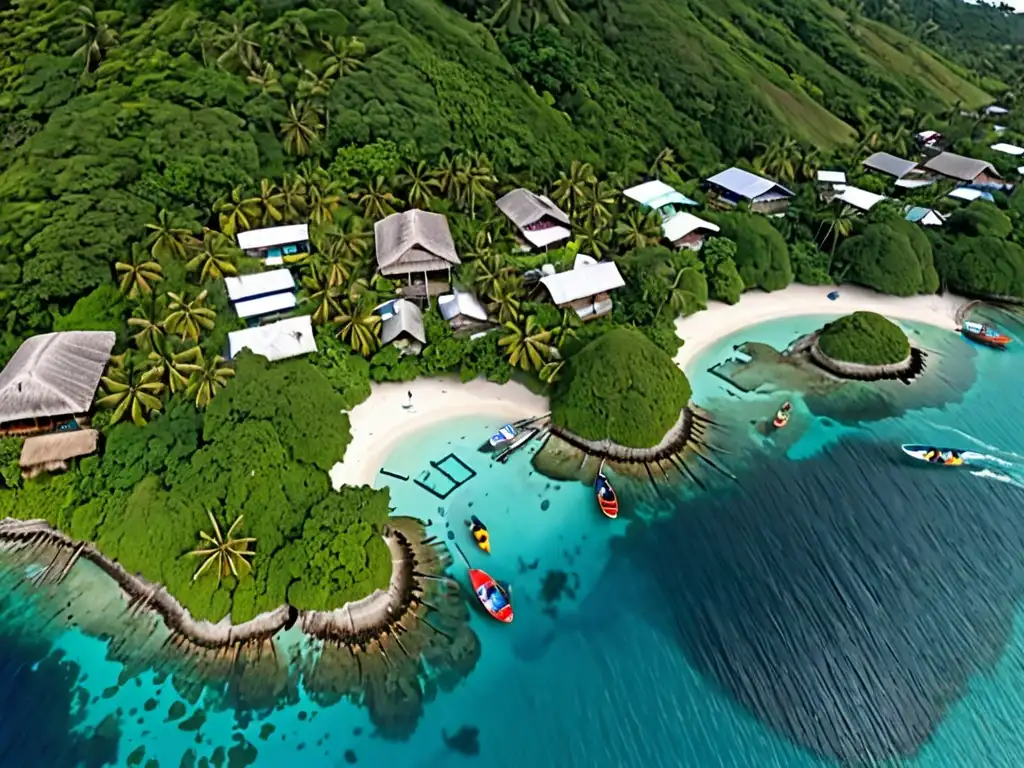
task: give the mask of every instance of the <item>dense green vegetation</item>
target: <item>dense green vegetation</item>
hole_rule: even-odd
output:
[[[812,183],[817,169],[844,168],[859,187],[888,192],[888,182],[858,168],[869,150],[912,154],[914,132],[925,126],[944,131],[957,151],[990,160],[1007,175],[1016,163],[989,151],[994,127],[970,111],[1021,88],[1020,21],[954,0],[875,2],[728,0],[411,0],[395,3],[338,0],[329,4],[178,2],[155,4],[110,0],[73,6],[51,0],[18,0],[0,12],[0,356],[4,362],[27,336],[52,330],[109,329],[119,338],[98,399],[107,448],[67,475],[21,484],[15,464],[20,441],[0,440],[0,512],[43,517],[171,588],[198,616],[244,618],[286,600],[299,607],[328,607],[381,583],[384,553],[376,533],[387,512],[387,493],[327,490],[325,470],[344,452],[349,430],[339,413],[366,399],[370,383],[446,373],[556,387],[575,432],[637,446],[657,443],[690,393],[665,355],[679,347],[673,322],[716,299],[735,303],[744,290],[848,280],[900,295],[935,292],[941,283],[966,292],[1024,296],[1021,272],[1024,214],[1022,193],[965,208],[938,234],[904,223],[900,205],[880,206],[867,217],[819,200]],[[397,295],[398,284],[375,273],[372,223],[413,206],[446,214],[463,262],[454,280],[482,298],[498,330],[479,339],[453,333],[434,308],[424,313],[427,346],[418,358],[381,345],[376,305]],[[223,360],[227,334],[242,325],[228,305],[222,277],[260,270],[234,246],[239,230],[306,221],[312,225],[312,253],[289,264],[301,286],[299,312],[313,315],[320,353],[281,365]],[[660,244],[659,221],[623,201],[621,189],[651,177],[663,179],[703,203],[699,180],[733,162],[779,179],[797,192],[789,216],[775,220],[739,211],[708,213],[722,229],[699,253],[671,251]],[[580,252],[616,261],[625,279],[611,316],[581,326],[574,313],[557,310],[524,281],[524,271],[549,263],[565,269]],[[572,217],[574,238],[566,247],[540,255],[522,255],[493,200],[521,184],[550,194]],[[200,531],[211,531],[209,512],[225,530],[242,514],[235,537],[255,538],[252,576],[192,580]],[[586,393],[601,350],[626,346],[639,358],[603,386],[648,394],[613,415]],[[958,209],[939,184],[907,198],[949,213]],[[1004,120],[1003,140],[1024,142],[1024,118],[1019,110]],[[659,372],[635,383],[627,377],[653,359]],[[932,5],[942,28],[926,22]]]
[[[904,361],[910,353],[910,344],[904,332],[898,326],[879,314],[871,312],[857,312],[840,318],[828,324],[822,329],[818,340],[821,351],[830,358],[842,362],[870,365],[894,364]]]
[[[363,487],[332,491],[325,469],[341,458],[349,440],[348,417],[341,412],[344,403],[322,374],[302,360],[269,365],[263,358],[242,354],[233,384],[201,413],[187,403],[177,402],[165,414],[142,427],[122,423],[109,430],[103,455],[83,460],[78,471],[24,483],[24,487],[0,491],[0,517],[42,518],[77,539],[94,541],[102,551],[132,572],[161,583],[199,619],[243,621],[287,602],[300,609],[330,609],[386,586],[391,574],[391,556],[378,532],[389,514],[389,494]],[[212,514],[224,532],[237,517],[244,516],[234,536],[254,538],[252,570],[218,580],[215,568],[192,579],[202,560],[187,553],[205,544],[199,540],[199,531],[213,532],[208,515]]]
[[[679,418],[681,411],[689,401],[691,390],[686,377],[669,356],[638,332],[623,327],[604,333],[570,358],[563,376],[551,396],[552,420],[558,426],[586,439],[598,441],[607,439],[626,447],[645,448],[657,445]]]

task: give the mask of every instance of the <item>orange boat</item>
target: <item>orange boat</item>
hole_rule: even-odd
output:
[[[962,324],[961,331],[962,335],[978,343],[991,347],[999,349],[1005,349],[1012,339],[993,327],[970,321],[967,321]]]
[[[791,407],[791,403],[787,401],[783,405],[777,412],[773,420],[773,427],[780,429],[788,425],[790,417]]]
[[[610,482],[607,477],[603,472],[599,472],[595,482],[595,494],[599,507],[604,515],[612,519],[617,518],[619,509],[619,503],[615,492]]]
[[[513,609],[507,593],[489,574],[479,569],[469,568],[469,576],[476,595],[485,609],[493,618],[504,623],[511,623],[513,619]]]

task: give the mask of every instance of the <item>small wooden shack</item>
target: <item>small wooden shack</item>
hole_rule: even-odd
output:
[[[379,273],[386,277],[404,277],[406,285],[401,292],[405,298],[425,300],[430,305],[430,296],[447,293],[450,287],[450,271],[460,263],[446,217],[440,214],[415,209],[393,214],[375,223],[375,246]]]
[[[519,231],[521,241],[526,249],[545,249],[564,242],[572,236],[569,217],[546,196],[537,194],[523,188],[513,190],[497,200],[496,205]]]
[[[81,429],[34,436],[26,439],[22,448],[19,463],[23,477],[30,478],[44,472],[60,472],[68,470],[68,461],[95,453],[97,449],[99,434],[95,429]]]

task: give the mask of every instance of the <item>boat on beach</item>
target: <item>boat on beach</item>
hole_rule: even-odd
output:
[[[511,623],[513,619],[513,611],[507,590],[488,574],[480,569],[469,568],[468,572],[472,586],[482,606],[493,618],[504,623]]]
[[[931,464],[941,466],[960,466],[965,464],[965,451],[959,449],[943,448],[933,446],[916,444],[905,444],[900,447],[909,457]]]
[[[496,450],[506,446],[514,440],[519,433],[515,427],[511,424],[506,424],[499,429],[498,432],[491,436],[487,445],[490,450]]]
[[[1010,337],[1002,333],[995,327],[971,321],[966,321],[962,324],[961,331],[962,335],[976,342],[993,348],[1004,349],[1012,341]]]
[[[600,509],[605,516],[612,519],[617,518],[619,509],[619,505],[616,493],[606,475],[602,472],[598,473],[595,483],[595,495]]]

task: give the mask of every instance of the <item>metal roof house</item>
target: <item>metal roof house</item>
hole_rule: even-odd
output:
[[[67,471],[69,460],[93,454],[97,450],[99,434],[95,429],[81,429],[35,436],[27,438],[23,445],[19,460],[22,476],[28,479],[44,472]]]
[[[905,220],[925,226],[942,226],[945,222],[945,218],[941,213],[929,208],[915,206],[907,208],[905,216]]]
[[[900,179],[917,169],[917,163],[883,152],[877,152],[862,161],[862,165],[869,170],[885,174]]]
[[[1015,157],[1019,157],[1024,155],[1024,148],[1008,143],[1001,142],[991,145],[990,149]]]
[[[440,214],[415,209],[393,214],[374,224],[375,246],[379,272],[385,276],[405,276],[407,285],[402,294],[409,298],[426,298],[429,305],[429,297],[448,291],[450,283],[450,270],[461,263],[456,251],[446,217]],[[437,279],[443,274],[444,280]],[[422,283],[417,281],[422,275]]]
[[[406,299],[395,299],[378,306],[375,310],[382,320],[381,337],[382,344],[393,344],[404,354],[418,354],[427,341],[421,309]]]
[[[985,200],[989,202],[994,202],[994,198],[991,193],[977,189],[968,186],[964,186],[953,190],[946,196],[968,202],[973,202],[977,200]]]
[[[816,184],[819,196],[823,201],[827,202],[833,199],[845,189],[847,182],[845,171],[820,170],[816,174]]]
[[[719,226],[686,212],[676,213],[662,224],[665,237],[675,248],[699,251],[708,235],[720,232]]]
[[[243,319],[252,320],[289,311],[298,304],[295,293],[296,287],[293,275],[286,267],[266,272],[225,278],[225,283],[228,295],[239,317]]]
[[[924,165],[925,169],[954,180],[983,185],[1003,186],[1004,182],[996,170],[990,163],[949,152],[944,152],[927,161]]]
[[[664,219],[680,211],[682,207],[698,206],[697,202],[680,193],[672,187],[659,180],[653,180],[628,188],[623,191],[624,196],[636,202],[646,209],[658,212]]]
[[[573,269],[541,278],[540,282],[548,292],[554,304],[560,308],[572,308],[582,320],[588,320],[605,315],[611,312],[613,305],[609,292],[626,285],[614,261],[598,262],[589,256],[580,254],[576,258]]]
[[[883,195],[876,194],[853,186],[846,186],[841,194],[837,195],[835,199],[854,208],[864,211],[869,211],[876,205],[887,198]]]
[[[455,288],[451,293],[438,298],[438,308],[443,318],[450,324],[454,331],[465,329],[480,330],[488,325],[489,317],[486,309],[473,293]]]
[[[497,199],[496,205],[517,228],[522,238],[528,244],[528,248],[545,248],[567,240],[572,236],[569,217],[546,196],[536,194],[524,188],[518,188]]]
[[[238,246],[248,256],[255,258],[262,258],[267,266],[280,266],[286,262],[300,259],[309,252],[309,237],[308,224],[296,224],[257,229],[237,233]]]
[[[752,212],[770,215],[782,215],[788,210],[789,200],[794,194],[791,190],[771,180],[738,168],[733,167],[719,173],[703,182],[710,192],[712,202],[719,207],[728,208],[734,207],[742,202],[748,203]]]
[[[228,356],[231,360],[245,348],[272,361],[290,358],[317,351],[312,325],[311,317],[307,315],[282,320],[269,324],[232,332],[228,334]]]
[[[115,333],[103,331],[69,331],[35,336],[24,341],[0,373],[0,434],[27,435],[75,427],[86,419],[116,339]]]

